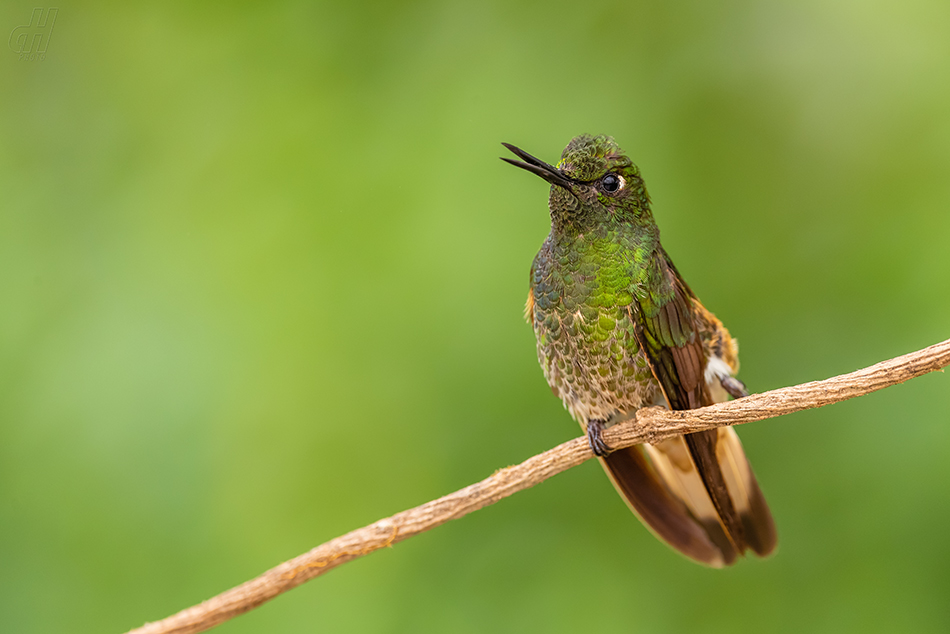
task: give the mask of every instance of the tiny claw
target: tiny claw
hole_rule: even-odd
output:
[[[745,385],[737,379],[731,376],[724,376],[719,380],[722,386],[735,400],[749,395]]]
[[[588,421],[586,429],[587,436],[592,452],[599,457],[605,457],[611,453],[611,450],[604,440],[602,435],[604,428],[604,422],[599,419],[593,419]]]

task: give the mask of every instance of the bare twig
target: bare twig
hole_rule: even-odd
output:
[[[578,437],[518,464],[498,471],[486,479],[443,497],[353,531],[323,544],[211,599],[157,622],[132,630],[130,634],[196,633],[206,630],[254,608],[282,593],[347,562],[401,541],[496,502],[516,492],[533,486],[592,457],[586,437]],[[611,447],[619,448],[645,442],[652,442],[680,434],[761,420],[839,402],[891,386],[950,365],[950,343],[950,339],[925,349],[886,361],[852,373],[763,393],[695,410],[677,411],[655,408],[640,410],[634,420],[614,426],[605,431],[604,438]]]

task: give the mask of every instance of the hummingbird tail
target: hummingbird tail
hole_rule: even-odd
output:
[[[718,435],[717,454],[721,469],[726,481],[727,488],[742,522],[746,544],[759,556],[767,556],[773,552],[777,544],[777,534],[773,517],[735,430],[731,426],[717,429]]]
[[[698,470],[685,436],[668,439],[654,445],[647,445],[648,454],[661,479],[671,491],[709,531],[710,537],[728,553],[730,549],[722,542],[724,537],[734,553],[742,553],[747,547],[760,556],[766,556],[773,551],[777,543],[777,536],[772,516],[736,433],[730,426],[709,432],[713,443],[716,466],[741,527],[738,531],[726,525],[719,510],[710,496],[704,473],[707,477],[710,469]]]
[[[737,556],[736,550],[727,537],[715,514],[699,519],[679,497],[675,496],[663,481],[662,477],[651,465],[644,454],[643,445],[618,450],[600,460],[615,487],[631,509],[656,536],[684,555],[700,563],[717,568],[732,564]]]

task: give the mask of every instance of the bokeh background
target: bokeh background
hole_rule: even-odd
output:
[[[692,286],[741,341],[743,378],[754,392],[829,377],[950,337],[950,5],[943,0],[668,3],[487,2],[307,3],[62,3],[44,62],[21,62],[9,48],[0,52],[0,630],[7,633],[120,632],[201,601],[337,535],[466,485],[580,433],[543,380],[522,312],[531,260],[548,231],[545,183],[498,160],[505,140],[552,161],[578,132],[609,133],[629,152],[645,174],[666,248]],[[219,632],[569,632],[598,630],[640,632],[946,632],[950,627],[950,435],[947,375],[934,374],[856,401],[745,427],[740,431],[778,522],[781,544],[775,557],[716,572],[691,564],[647,534],[593,461],[471,516],[341,568],[221,627]],[[0,7],[0,36],[28,21],[34,5],[16,0]]]

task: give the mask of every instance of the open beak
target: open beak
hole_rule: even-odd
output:
[[[559,186],[571,191],[572,180],[566,176],[559,170],[553,166],[531,155],[517,147],[507,143],[501,143],[523,161],[518,161],[507,158],[501,157],[501,159],[517,167],[524,169],[537,175],[551,184]]]

